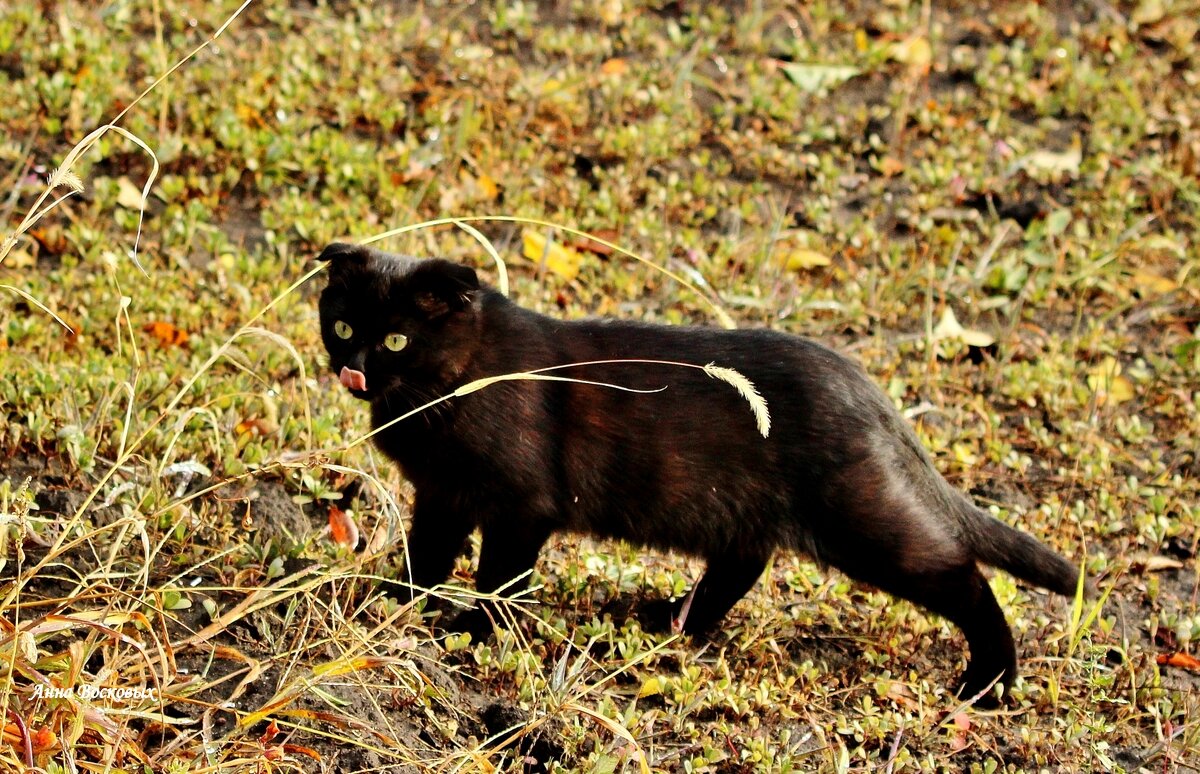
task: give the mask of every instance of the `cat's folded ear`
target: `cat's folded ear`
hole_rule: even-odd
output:
[[[416,307],[431,320],[462,309],[470,305],[480,289],[480,284],[474,268],[443,259],[431,259],[420,262],[409,275],[408,281]]]
[[[331,271],[352,267],[364,267],[370,256],[369,248],[360,245],[338,242],[334,242],[325,247],[319,255],[317,261],[329,261]]]

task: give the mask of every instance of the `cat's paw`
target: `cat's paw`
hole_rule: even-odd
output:
[[[404,605],[413,602],[416,597],[412,586],[402,582],[390,580],[382,580],[379,585],[379,590],[384,596],[394,600],[399,604]]]
[[[473,642],[485,641],[494,631],[494,625],[486,610],[481,607],[466,609],[453,616],[442,627],[448,632],[469,633]]]
[[[701,614],[696,614],[694,610],[688,611],[686,603],[687,597],[673,600],[664,598],[647,600],[638,603],[635,608],[635,615],[645,631],[660,634],[685,634],[697,642],[703,642],[711,638],[718,630],[717,622],[709,620]]]
[[[667,634],[672,633],[674,618],[678,611],[678,604],[670,599],[662,598],[642,600],[636,603],[632,612],[644,631],[656,634]]]

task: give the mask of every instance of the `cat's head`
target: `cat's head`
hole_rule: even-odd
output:
[[[481,287],[473,268],[442,259],[425,260],[390,254],[362,246],[334,243],[325,248],[318,260],[329,261],[328,282],[320,297],[319,305],[322,335],[332,370],[355,397],[372,400],[407,389],[409,397],[433,398],[453,389],[471,357],[477,339],[478,299]]]

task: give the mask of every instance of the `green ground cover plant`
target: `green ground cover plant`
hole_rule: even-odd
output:
[[[0,9],[0,691],[0,769],[54,771],[1185,771],[1200,768],[1197,547],[1200,428],[1200,7],[1188,0],[814,3],[544,2],[152,2],[12,2]],[[399,575],[410,490],[367,441],[367,414],[323,367],[316,309],[320,247],[336,239],[469,261],[524,305],[565,317],[611,315],[675,323],[780,327],[851,352],[911,420],[946,477],[1002,517],[1083,564],[1098,593],[1065,602],[994,573],[990,581],[1015,630],[1023,671],[1007,707],[989,712],[966,706],[946,689],[962,665],[962,637],[945,622],[794,556],[782,556],[706,645],[646,632],[627,613],[640,598],[683,593],[700,574],[695,562],[609,543],[559,539],[537,565],[533,594],[507,608],[512,626],[487,643],[433,633],[419,610],[381,597],[377,581]],[[437,593],[469,598],[471,561],[455,571],[464,584]],[[89,696],[84,687],[138,690],[135,697]]]

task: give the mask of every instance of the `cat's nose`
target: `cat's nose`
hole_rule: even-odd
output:
[[[366,378],[363,372],[353,369],[348,366],[344,366],[340,371],[339,378],[342,385],[348,389],[362,391],[366,391]]]

